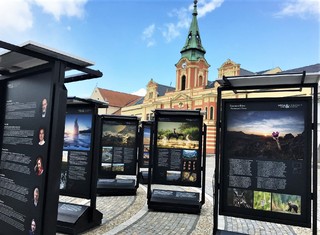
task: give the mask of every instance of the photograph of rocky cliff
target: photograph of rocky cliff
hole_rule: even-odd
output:
[[[136,125],[128,125],[109,123],[105,122],[103,126],[102,137],[102,145],[105,146],[130,147],[134,147],[136,143]]]
[[[305,131],[304,116],[303,112],[299,111],[245,111],[232,111],[228,113],[227,126],[227,130],[225,133],[225,147],[224,145],[225,152],[228,157],[241,158],[274,159],[289,160],[301,160],[304,158],[306,146],[307,136]]]

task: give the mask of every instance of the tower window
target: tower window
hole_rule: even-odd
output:
[[[203,77],[201,76],[199,76],[199,86],[202,86],[203,84]]]
[[[213,120],[213,107],[210,107],[210,120]]]
[[[185,90],[186,88],[186,79],[185,75],[183,75],[181,81],[181,90]]]

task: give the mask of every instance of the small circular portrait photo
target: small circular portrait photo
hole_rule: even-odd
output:
[[[29,235],[35,235],[36,233],[36,224],[35,219],[32,219],[31,222],[31,226],[29,231]]]
[[[41,115],[42,117],[46,117],[46,114],[48,102],[46,98],[44,98],[41,103],[41,108],[42,106],[41,111]]]
[[[45,144],[45,129],[44,128],[40,128],[39,131],[39,136],[38,134],[39,138],[39,143],[38,144],[42,146],[43,145]]]
[[[35,187],[33,193],[33,203],[35,207],[37,207],[39,202],[39,198],[40,194],[39,189],[38,187]]]
[[[38,156],[36,160],[35,167],[34,165],[34,170],[37,176],[38,174],[38,176],[42,175],[43,171],[44,172],[43,164],[43,160],[41,156]]]

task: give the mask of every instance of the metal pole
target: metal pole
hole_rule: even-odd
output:
[[[214,180],[215,178],[214,185],[214,191],[213,193],[214,197],[213,216],[213,234],[217,234],[216,233],[218,229],[218,204],[219,200],[218,199],[219,191],[218,193],[219,187],[219,164],[220,153],[219,155],[220,149],[220,126],[221,120],[220,122],[221,96],[221,90],[219,87],[217,91],[218,92],[217,97],[217,108],[216,127],[216,134],[215,159],[215,163]]]
[[[205,202],[205,190],[206,174],[206,138],[207,128],[206,124],[204,124],[203,137],[203,158],[202,173],[203,171],[202,179],[203,177],[202,184],[202,196],[201,203],[204,204]]]
[[[313,227],[312,234],[315,235],[317,234],[317,183],[318,185],[317,178],[317,173],[318,175],[317,168],[318,168],[317,157],[318,153],[317,148],[317,138],[318,130],[317,132],[318,126],[317,128],[318,122],[318,84],[316,84],[318,83],[314,84],[313,105],[314,118],[313,123],[314,121],[313,130],[313,180]]]

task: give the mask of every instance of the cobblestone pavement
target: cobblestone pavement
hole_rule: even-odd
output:
[[[186,234],[191,235],[201,235],[212,234],[213,230],[213,185],[214,157],[208,157],[206,171],[206,201],[201,210],[200,215],[179,213],[160,212],[149,210],[147,206],[146,185],[142,185],[138,188],[136,196],[109,196],[107,197],[97,196],[97,209],[103,213],[103,220],[100,226],[84,233],[87,235],[93,235],[97,234],[106,235],[153,235],[157,234],[170,235]],[[307,235],[312,234],[311,229],[266,222],[230,217],[218,216],[218,228],[221,230],[227,230],[245,234],[274,235]],[[65,197],[61,197],[60,201],[64,201],[81,204],[89,204],[88,200],[82,199],[76,199]],[[191,187],[182,187],[174,190],[196,191],[200,193],[199,189]],[[161,186],[157,185],[156,189],[172,189],[171,186]],[[318,234],[320,234],[320,220],[318,215]],[[318,214],[320,211],[320,206],[318,201]],[[318,186],[318,195],[320,195],[320,191]]]

